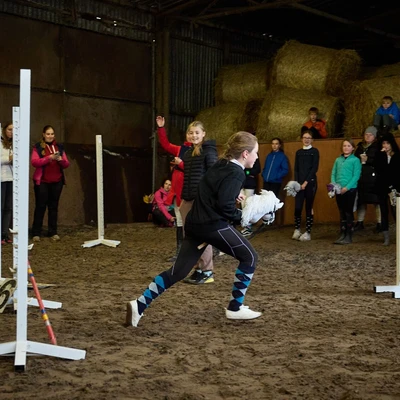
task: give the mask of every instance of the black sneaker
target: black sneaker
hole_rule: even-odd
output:
[[[192,283],[198,280],[202,274],[202,271],[197,270],[193,270],[195,271],[189,276],[184,279],[183,282],[188,283]]]
[[[204,272],[200,272],[196,271],[197,273],[196,277],[193,279],[187,280],[186,283],[195,284],[197,285],[202,284],[213,283],[214,281],[214,275],[213,273],[209,274],[207,274]],[[194,275],[193,273],[192,276]]]

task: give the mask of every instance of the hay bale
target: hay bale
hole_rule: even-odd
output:
[[[392,64],[389,64],[383,65],[379,67],[370,67],[364,68],[361,72],[360,76],[360,80],[363,80],[388,77],[396,76],[400,76],[400,63],[396,63]]]
[[[221,67],[215,80],[215,101],[217,105],[224,103],[235,102],[242,103],[254,100],[263,100],[270,85],[272,65],[272,61],[264,61],[237,65],[232,65]]]
[[[347,135],[358,136],[362,135],[366,127],[372,124],[375,112],[381,104],[382,97],[386,95],[392,96],[399,106],[400,104],[400,75],[390,77],[378,78],[355,82],[351,85],[345,98],[346,117],[344,123],[344,129]]]
[[[231,135],[239,131],[243,131],[254,132],[257,125],[258,113],[262,103],[258,101],[250,101],[252,102],[238,103],[228,103],[217,105],[217,106],[205,109],[199,112],[195,119],[201,121],[204,125],[208,139],[215,139],[218,145],[224,144]]]
[[[302,89],[320,91],[330,95],[339,97],[343,95],[348,87],[349,82],[357,78],[361,63],[361,59],[356,51],[344,49],[338,50],[305,44],[292,40],[281,47],[276,56],[274,63],[272,80],[274,84],[286,86],[298,89]]]
[[[297,140],[300,134],[301,128],[308,118],[308,111],[310,107],[316,107],[320,110],[321,116],[327,122],[326,127],[329,137],[336,137],[341,128],[342,110],[342,104],[339,98],[333,97],[323,93],[314,91],[310,91],[281,86],[276,86],[270,89],[263,103],[259,113],[258,124],[256,131],[259,142],[269,142],[275,135],[285,140]]]

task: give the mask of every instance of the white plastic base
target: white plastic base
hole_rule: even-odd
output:
[[[85,241],[83,245],[82,243],[82,247],[86,248],[89,247],[93,247],[97,245],[103,244],[110,247],[117,247],[120,243],[120,241],[103,239],[97,239],[95,240]]]
[[[15,354],[15,359],[14,366],[17,371],[25,370],[26,360],[26,355],[44,355],[73,360],[77,360],[84,359],[86,355],[86,351],[82,350],[54,345],[40,343],[27,340],[19,342],[15,341],[0,344],[0,355],[8,355],[10,356]]]
[[[396,285],[392,286],[376,286],[375,285],[374,290],[376,293],[387,292],[393,292],[393,298],[400,298],[400,286]]]

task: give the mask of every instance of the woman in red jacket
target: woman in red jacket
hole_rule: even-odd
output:
[[[33,177],[34,184],[35,204],[34,219],[32,227],[32,231],[33,241],[40,241],[44,215],[47,207],[48,211],[48,235],[54,241],[61,240],[57,233],[58,205],[63,186],[65,184],[64,169],[69,167],[70,164],[62,144],[56,142],[54,128],[50,125],[46,125],[43,129],[42,137],[41,141],[35,144],[31,156],[31,165],[36,168]]]
[[[164,127],[165,123],[165,118],[161,116],[157,116],[156,121],[158,127],[157,132],[160,144],[163,149],[174,157],[171,181],[172,185],[166,203],[174,205],[175,216],[176,220],[176,238],[177,246],[176,253],[170,261],[175,261],[179,252],[183,239],[183,224],[181,215],[179,209],[181,202],[181,195],[183,186],[184,166],[182,159],[185,152],[191,147],[191,143],[187,140],[184,144],[180,146],[172,144],[168,140],[166,131]]]

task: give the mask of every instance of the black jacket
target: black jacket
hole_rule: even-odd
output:
[[[185,224],[185,232],[189,233],[205,233],[226,227],[228,223],[232,222],[237,224],[240,223],[242,212],[236,205],[236,201],[245,180],[245,174],[241,166],[227,160],[221,159],[216,162],[207,172],[201,180],[195,200],[192,207],[187,216]]]
[[[363,142],[359,142],[354,153],[360,159],[360,155],[364,153],[368,156],[366,164],[362,164],[361,174],[360,178],[358,182],[358,204],[378,204],[378,198],[376,192],[376,186],[375,159],[376,154],[379,153],[379,146],[377,141],[371,143],[368,147],[363,146]]]
[[[202,145],[202,150],[199,156],[192,156],[193,147],[188,149],[183,156],[184,166],[184,180],[181,199],[188,201],[194,200],[196,196],[199,183],[201,179],[208,169],[217,161],[218,157],[215,140],[207,140]]]
[[[389,164],[387,157],[386,152],[380,151],[376,153],[374,164],[376,175],[375,192],[379,195],[383,196],[387,194],[391,191],[391,187],[395,188],[400,193],[400,153],[395,153],[391,158]]]

